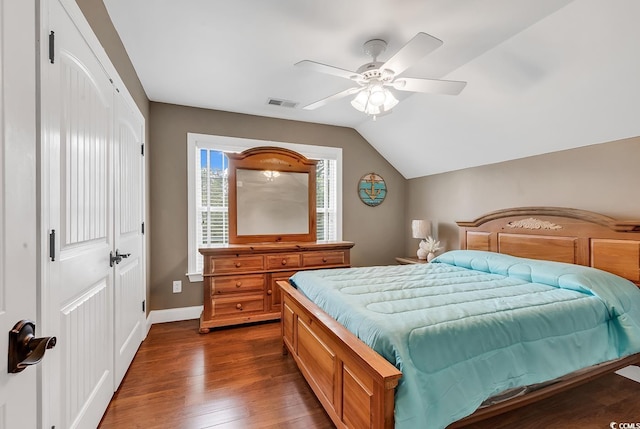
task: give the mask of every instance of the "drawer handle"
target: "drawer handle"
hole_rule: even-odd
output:
[[[267,290],[267,295],[272,295],[272,290]]]
[[[240,268],[242,264],[240,263],[242,262],[236,262],[235,265],[236,268]]]
[[[239,281],[236,283],[236,287],[239,288],[241,287],[242,283],[243,282]]]
[[[327,262],[327,258],[325,257],[323,257],[322,260],[323,263],[326,263]]]
[[[282,259],[281,263],[283,266],[287,264],[287,260],[286,259]]]
[[[243,304],[239,303],[236,305],[236,309],[241,310],[242,310],[242,305]]]

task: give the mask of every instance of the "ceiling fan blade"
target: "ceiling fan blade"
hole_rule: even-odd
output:
[[[416,62],[442,45],[442,41],[426,33],[419,32],[394,55],[381,66],[379,70],[389,69],[397,76],[411,66]]]
[[[294,64],[294,66],[305,69],[313,71],[332,75],[352,80],[358,80],[364,78],[361,74],[351,71],[332,66],[327,65],[320,63],[308,60],[304,60]]]
[[[314,110],[327,104],[331,102],[347,96],[355,94],[361,91],[365,87],[353,87],[335,94],[315,102],[310,104],[303,107],[303,109],[308,110]]]
[[[441,80],[433,79],[411,78],[398,78],[390,84],[396,89],[404,91],[418,92],[451,95],[457,95],[462,91],[468,82],[460,81]]]

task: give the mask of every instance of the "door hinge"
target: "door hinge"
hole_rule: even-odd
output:
[[[55,261],[55,231],[56,230],[52,229],[49,235],[49,248],[50,256],[49,256],[51,261]]]
[[[145,224],[146,223],[142,222],[141,227],[141,232],[144,236],[145,232]]]
[[[51,31],[49,35],[49,59],[51,64],[55,63],[54,62],[54,43],[55,35],[54,31]]]
[[[143,300],[142,303],[142,311],[145,312],[146,306],[145,307],[146,301],[147,300]]]
[[[141,144],[141,155],[144,156],[144,144]]]

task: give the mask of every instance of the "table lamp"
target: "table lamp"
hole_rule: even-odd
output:
[[[427,237],[431,235],[431,220],[422,219],[420,220],[412,220],[412,234],[413,238],[418,238],[425,241]],[[428,252],[420,247],[419,247],[417,251],[417,257],[422,260],[426,260]]]

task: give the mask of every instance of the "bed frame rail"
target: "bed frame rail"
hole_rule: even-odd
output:
[[[321,311],[302,294],[285,281],[279,281],[283,296],[282,315],[281,321],[283,342],[283,353],[291,353],[301,372],[333,421],[338,428],[353,428],[392,429],[394,425],[394,392],[402,373],[325,313]]]

